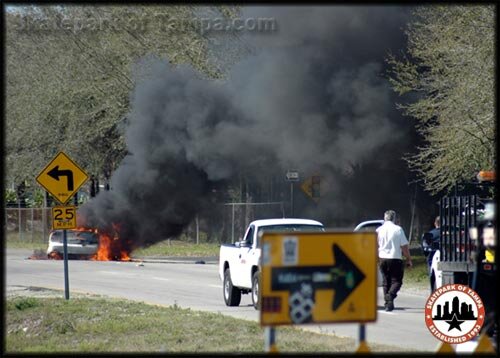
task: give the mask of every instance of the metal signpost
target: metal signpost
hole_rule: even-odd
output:
[[[299,174],[297,170],[288,170],[286,174],[286,181],[290,182],[290,194],[291,210],[290,217],[293,217],[294,213],[293,206],[293,183],[299,181]]]
[[[72,160],[64,153],[60,152],[54,158],[40,173],[35,180],[63,205],[65,205],[71,198],[88,179],[88,175]],[[65,282],[65,299],[69,299],[68,253],[67,250],[67,229],[72,229],[76,227],[76,206],[62,206],[52,208],[53,229],[63,229],[64,274]]]
[[[262,237],[262,268],[260,321],[262,326],[266,326],[267,341],[274,343],[275,337],[274,326],[283,325],[349,322],[371,322],[377,319],[377,278],[376,274],[377,264],[376,235],[372,232],[350,232],[328,231],[324,232],[264,233]],[[360,332],[360,340],[365,341],[364,325]]]

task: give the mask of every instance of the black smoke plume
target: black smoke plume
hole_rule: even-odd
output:
[[[148,60],[148,70],[139,70],[136,88],[131,96],[131,108],[126,136],[128,154],[111,178],[112,191],[102,192],[80,210],[88,226],[109,227],[111,222],[120,223],[120,236],[133,241],[132,247],[147,245],[180,234],[202,207],[206,207],[212,185],[228,182],[242,171],[257,178],[270,173],[282,175],[287,168],[297,168],[303,177],[318,171],[323,176],[322,189],[325,193],[320,204],[303,208],[302,215],[320,219],[332,226],[343,220],[360,221],[363,216],[380,217],[386,208],[406,208],[408,196],[407,179],[401,157],[411,144],[410,125],[396,110],[396,99],[384,74],[384,59],[390,51],[396,52],[405,46],[403,30],[409,18],[409,8],[352,6],[244,7],[243,17],[263,17],[276,19],[277,31],[269,33],[249,33],[242,38],[254,51],[231,68],[224,81],[205,79],[189,66],[173,66],[164,60]]]

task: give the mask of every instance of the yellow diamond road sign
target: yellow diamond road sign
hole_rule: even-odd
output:
[[[376,320],[377,312],[377,261],[376,234],[372,232],[331,232],[310,233],[300,232],[282,233],[263,232],[262,241],[261,307],[260,311],[261,325],[266,326],[293,324],[350,322],[368,322]]]
[[[307,195],[314,201],[317,203],[319,202],[320,192],[320,181],[321,177],[317,175],[313,175],[315,176],[310,177],[303,182],[300,187],[303,192]]]
[[[73,161],[64,153],[60,152],[42,171],[36,178],[37,182],[41,185],[62,204],[66,204],[78,190],[88,179],[88,175]]]

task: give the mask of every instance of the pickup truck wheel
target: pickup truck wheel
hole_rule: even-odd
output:
[[[252,300],[254,308],[257,310],[259,309],[259,304],[260,304],[259,300],[260,284],[260,276],[259,271],[257,271],[253,274],[252,279]]]
[[[241,298],[241,291],[237,288],[233,286],[231,281],[230,274],[230,270],[231,269],[227,268],[224,273],[223,291],[224,299],[224,300],[227,306],[237,306],[240,304]]]

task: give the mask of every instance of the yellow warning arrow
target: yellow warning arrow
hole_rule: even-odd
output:
[[[71,198],[88,179],[87,173],[82,169],[69,157],[63,152],[59,152],[54,158],[40,173],[36,178],[37,182],[42,186],[64,206]]]

